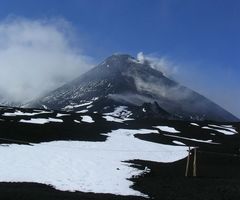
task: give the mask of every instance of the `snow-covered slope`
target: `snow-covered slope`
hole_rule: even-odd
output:
[[[160,72],[152,68],[148,62],[141,62],[128,55],[113,55],[97,66],[82,76],[41,98],[24,106],[27,107],[32,107],[54,109],[58,110],[87,112],[87,111],[103,113],[108,112],[113,112],[118,106],[128,106],[134,117],[139,118],[154,116],[157,118],[168,119],[195,120],[234,121],[239,120],[228,112],[208,99],[189,89],[180,85],[174,81],[167,78]]]
[[[239,151],[239,123],[220,123],[172,121],[157,120],[153,118],[143,119],[138,119],[130,118],[132,115],[127,106],[119,106],[112,112],[102,114],[85,112],[86,113],[75,113],[49,110],[0,107],[0,182],[27,182],[40,183],[50,185],[59,190],[66,191],[75,191],[99,193],[108,193],[120,195],[146,196],[147,194],[142,191],[138,191],[132,188],[134,182],[131,180],[143,176],[152,171],[146,167],[141,168],[134,164],[133,160],[147,161],[172,164],[186,158],[188,148],[198,148],[198,151],[203,151],[211,153],[238,155]]]
[[[129,179],[135,176],[139,176],[143,173],[148,173],[147,169],[143,170],[134,169],[130,164],[124,163],[124,161],[139,159],[160,162],[173,162],[187,157],[187,146],[178,146],[158,144],[137,139],[133,134],[146,134],[154,132],[153,130],[138,130],[118,129],[107,134],[108,138],[105,142],[66,141],[59,141],[28,145],[22,145],[12,144],[0,150],[0,156],[5,159],[0,159],[0,181],[7,182],[33,182],[51,185],[60,190],[67,191],[76,191],[100,193],[109,193],[121,195],[143,195],[143,194],[130,188],[133,183]]]

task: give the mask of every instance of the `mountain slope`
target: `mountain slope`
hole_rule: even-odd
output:
[[[41,98],[26,105],[26,107],[48,108],[51,109],[71,111],[89,111],[102,113],[109,112],[114,112],[118,106],[127,106],[132,112],[132,117],[136,118],[152,116],[165,119],[198,120],[231,121],[239,121],[236,117],[208,99],[201,95],[167,78],[160,72],[152,68],[148,62],[141,62],[128,55],[113,55],[91,70],[73,81],[63,86]]]

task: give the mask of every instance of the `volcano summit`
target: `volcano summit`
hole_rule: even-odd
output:
[[[237,121],[238,119],[230,113],[208,99],[194,91],[186,87],[182,86],[176,82],[168,78],[162,73],[152,68],[150,63],[147,61],[138,60],[128,55],[117,54],[111,56],[85,74],[40,98],[27,104],[25,107],[45,108],[59,110],[85,112],[96,112],[100,113],[113,112],[116,107],[121,106],[127,106],[132,113],[132,117],[145,117],[152,116],[164,119],[171,119],[201,121],[205,120],[222,121]]]

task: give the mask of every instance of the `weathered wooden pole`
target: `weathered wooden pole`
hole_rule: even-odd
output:
[[[196,166],[197,152],[197,148],[194,149],[194,154],[193,167],[193,177],[196,177],[197,175],[196,170]]]
[[[189,147],[187,161],[185,173],[185,177],[189,176],[188,175],[189,168],[190,154],[190,147]]]

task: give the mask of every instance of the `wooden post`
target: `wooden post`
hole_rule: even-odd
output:
[[[189,147],[187,161],[185,173],[185,177],[189,176],[188,175],[189,166],[190,154],[190,147]]]
[[[197,155],[197,148],[195,148],[194,151],[194,155],[193,168],[193,177],[196,177],[197,176],[196,171],[196,161],[197,157],[196,159]]]

